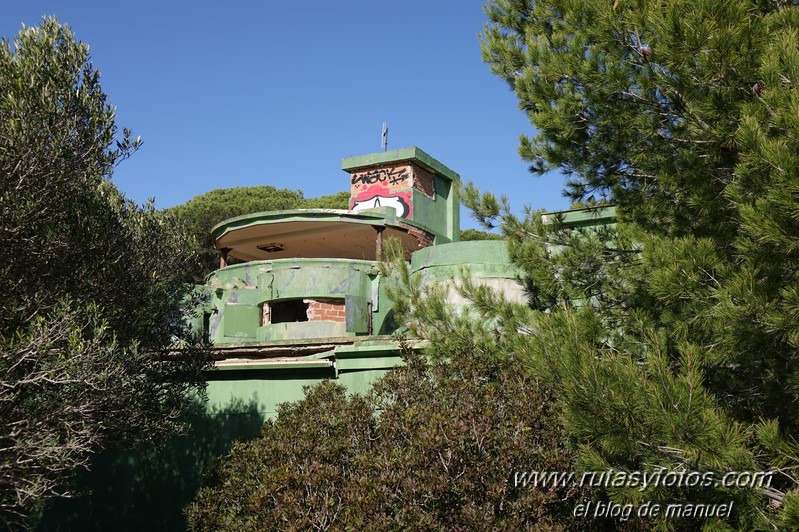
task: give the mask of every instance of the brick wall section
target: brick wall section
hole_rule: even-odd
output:
[[[435,194],[434,175],[430,172],[416,164],[412,163],[410,165],[413,171],[414,177],[414,188],[420,191],[428,197],[434,199]]]
[[[434,174],[415,163],[401,162],[397,163],[382,165],[370,168],[351,174],[351,197],[355,198],[363,189],[378,185],[393,191],[407,190],[412,187],[418,190],[431,199],[435,199],[435,191]],[[398,177],[404,173],[404,178]]]
[[[399,225],[407,230],[410,235],[416,238],[419,244],[418,247],[421,249],[433,245],[434,241],[434,236],[427,232],[412,226],[400,222]]]
[[[339,299],[307,299],[303,300],[309,304],[307,313],[309,321],[345,322],[346,317],[344,300]]]

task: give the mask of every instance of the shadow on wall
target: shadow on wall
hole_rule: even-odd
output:
[[[233,439],[254,437],[258,433],[265,419],[258,411],[258,402],[254,398],[247,402],[237,398],[224,407],[208,412],[203,404],[196,402],[190,408],[187,419],[191,424],[187,434],[175,438],[163,448],[130,453],[109,452],[98,456],[93,463],[92,470],[81,474],[77,482],[78,488],[89,493],[79,498],[55,500],[43,513],[35,529],[44,531],[137,530],[186,530],[186,521],[182,510],[192,499],[201,485],[203,469],[215,458],[227,452]]]

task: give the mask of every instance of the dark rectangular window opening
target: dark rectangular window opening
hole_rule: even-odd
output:
[[[301,299],[296,299],[270,303],[271,324],[291,322],[304,322],[308,321],[308,311],[309,305]]]

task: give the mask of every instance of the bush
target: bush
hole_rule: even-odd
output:
[[[343,387],[328,381],[308,390],[305,400],[281,406],[277,420],[267,422],[258,439],[238,444],[209,471],[207,483],[187,510],[191,530],[328,529],[561,529],[570,526],[572,506],[566,490],[514,487],[514,472],[534,470],[569,470],[571,457],[551,404],[550,393],[505,357],[485,357],[465,349],[446,360],[407,351],[403,355],[406,365],[390,371],[365,398],[356,395],[347,397]]]

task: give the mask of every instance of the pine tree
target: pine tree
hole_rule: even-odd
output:
[[[609,200],[616,206],[617,224],[584,231],[531,211],[521,220],[493,196],[468,188],[464,197],[482,221],[500,224],[531,296],[529,307],[512,305],[483,288],[464,283],[463,288],[484,315],[496,319],[497,332],[559,395],[565,423],[581,449],[581,465],[587,470],[682,470],[723,474],[730,471],[774,471],[772,486],[753,489],[720,486],[608,490],[607,497],[632,502],[735,502],[735,513],[727,520],[704,519],[705,527],[799,527],[796,475],[799,422],[799,260],[796,237],[799,233],[799,92],[799,7],[789,2],[710,0],[684,1],[494,0],[485,7],[490,21],[483,36],[483,53],[493,72],[507,80],[538,133],[521,139],[520,153],[535,174],[559,168],[569,176],[567,192],[575,201]],[[671,527],[696,527],[698,521],[660,518],[645,522]]]

